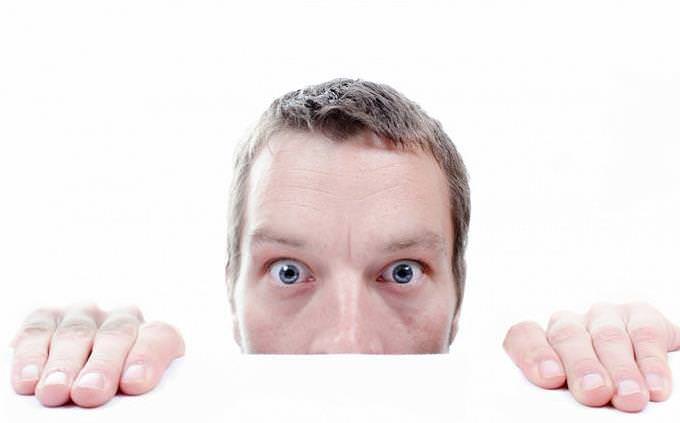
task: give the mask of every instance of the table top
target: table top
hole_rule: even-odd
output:
[[[95,415],[98,422],[120,422],[122,418],[139,421],[140,415],[174,421],[205,417],[231,419],[235,421],[370,421],[470,421],[544,421],[548,419],[552,422],[593,421],[604,422],[631,419],[638,421],[676,421],[680,413],[680,395],[676,393],[663,403],[650,403],[641,413],[627,414],[611,407],[591,408],[578,404],[566,389],[542,390],[526,381],[501,349],[484,352],[474,351],[461,345],[449,354],[380,356],[358,355],[297,356],[291,355],[240,355],[217,348],[188,349],[186,356],[174,362],[156,389],[142,396],[117,396],[104,406],[93,409],[83,409],[73,405],[57,408],[43,408],[34,397],[15,395],[8,382],[0,386],[1,420],[15,422],[49,421],[53,423],[90,421]],[[12,353],[10,349],[3,357],[0,380],[8,381]],[[676,375],[680,372],[680,362],[670,354],[671,367]]]

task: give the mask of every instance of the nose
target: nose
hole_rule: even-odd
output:
[[[379,335],[379,321],[376,308],[372,303],[375,299],[370,296],[371,292],[365,281],[355,276],[350,278],[344,278],[334,281],[329,281],[326,285],[327,290],[324,294],[321,317],[316,326],[316,334],[311,343],[309,352],[315,354],[362,353],[376,354],[383,353],[383,347]]]

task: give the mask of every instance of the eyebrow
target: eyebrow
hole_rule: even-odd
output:
[[[431,230],[420,230],[414,235],[400,236],[392,239],[383,246],[382,252],[391,253],[414,247],[420,247],[434,251],[438,253],[444,253],[446,244],[444,237],[438,233]],[[301,249],[309,248],[308,243],[304,239],[282,235],[266,227],[260,227],[251,232],[249,236],[252,244],[254,245],[266,243],[270,243],[288,246]]]

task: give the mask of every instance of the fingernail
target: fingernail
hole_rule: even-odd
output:
[[[564,375],[560,365],[554,360],[545,360],[540,363],[539,368],[540,373],[543,378],[551,378]]]
[[[67,376],[64,372],[60,371],[56,371],[49,374],[44,380],[42,386],[52,385],[66,385]]]
[[[581,387],[585,390],[592,390],[600,387],[604,385],[604,380],[599,373],[589,373],[582,377],[581,383]]]
[[[38,379],[39,373],[39,369],[37,365],[33,364],[29,364],[24,367],[21,371],[20,376],[21,379],[27,381],[34,380]]]
[[[85,388],[103,390],[105,386],[105,382],[104,377],[99,373],[93,372],[91,373],[87,373],[81,376],[77,382],[77,386]]]
[[[619,396],[625,396],[635,394],[641,392],[641,387],[636,381],[628,379],[630,380],[624,380],[618,383],[617,392]]]
[[[647,384],[650,391],[662,391],[665,386],[664,380],[659,374],[653,373],[647,373],[646,378]]]
[[[122,380],[126,382],[136,382],[144,380],[146,376],[146,366],[139,364],[134,364],[129,366],[126,370],[123,375]]]

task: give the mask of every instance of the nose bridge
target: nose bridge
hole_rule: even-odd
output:
[[[359,329],[361,325],[361,314],[362,304],[366,299],[365,287],[360,275],[350,272],[344,272],[344,278],[342,275],[333,282],[333,293],[336,301],[330,303],[335,305],[336,309],[335,318],[337,319],[336,323],[337,335],[350,339],[356,338]]]
[[[378,337],[370,321],[371,299],[368,287],[359,272],[346,269],[341,273],[339,272],[326,281],[328,289],[326,293],[330,298],[325,298],[327,321],[315,340],[313,347],[313,352],[322,353],[377,353],[380,349]]]

